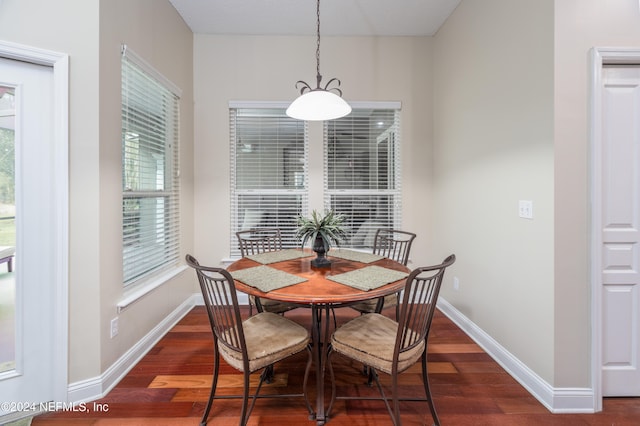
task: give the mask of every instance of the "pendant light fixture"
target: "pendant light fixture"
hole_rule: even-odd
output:
[[[291,117],[296,119],[312,121],[330,120],[342,117],[348,115],[351,111],[351,107],[342,97],[342,92],[339,88],[340,84],[340,80],[336,78],[332,78],[321,88],[321,83],[322,77],[320,73],[320,0],[317,0],[317,41],[316,52],[317,74],[317,87],[313,90],[310,85],[300,79],[295,85],[297,89],[301,86],[300,95],[286,110],[286,114]],[[336,87],[328,88],[332,83],[336,83]]]

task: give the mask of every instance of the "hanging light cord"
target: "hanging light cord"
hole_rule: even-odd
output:
[[[298,85],[301,85],[300,93],[303,94],[308,91],[319,90],[330,91],[334,91],[340,96],[342,96],[342,92],[339,88],[341,83],[339,79],[333,78],[327,82],[327,83],[322,89],[321,84],[322,77],[320,71],[320,0],[317,0],[317,44],[316,49],[317,77],[317,85],[316,89],[312,89],[310,85],[304,81],[300,80],[296,83],[295,87],[299,89]],[[335,81],[337,87],[329,88],[329,86]]]
[[[317,42],[316,51],[317,73],[317,86],[320,87],[320,83],[322,78],[320,72],[320,0],[317,0]]]

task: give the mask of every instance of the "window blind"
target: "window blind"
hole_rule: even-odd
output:
[[[231,231],[230,252],[232,256],[240,256],[235,231],[265,227],[280,227],[284,248],[298,247],[299,243],[295,238],[296,223],[297,217],[308,210],[308,183],[307,132],[305,123],[286,116],[284,107],[230,107],[231,173]]]
[[[155,272],[175,266],[179,257],[179,160],[178,155],[179,133],[179,91],[166,79],[130,50],[123,47],[122,65],[122,172],[123,194],[122,198],[123,280],[125,285],[129,285]]]
[[[343,245],[347,247],[368,249],[372,248],[375,231],[379,228],[399,228],[401,224],[400,145],[399,137],[400,119],[399,108],[354,108],[350,115],[336,120],[324,122],[324,137],[326,164],[324,169],[325,205],[327,209],[331,209],[346,216],[346,224],[348,239]]]

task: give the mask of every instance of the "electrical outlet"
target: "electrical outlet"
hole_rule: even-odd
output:
[[[528,200],[520,200],[519,203],[519,218],[533,219],[533,208],[532,201]]]
[[[118,325],[119,327],[118,321],[118,317],[116,317],[112,319],[110,325],[110,337],[113,338],[118,335]]]
[[[460,290],[459,289],[459,280],[457,276],[454,276],[453,279],[453,289],[456,291]]]

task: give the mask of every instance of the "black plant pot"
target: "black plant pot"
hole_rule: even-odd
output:
[[[326,257],[326,253],[323,242],[322,237],[318,236],[315,240],[312,249],[318,256],[310,262],[312,266],[319,268],[331,267],[331,262]]]

